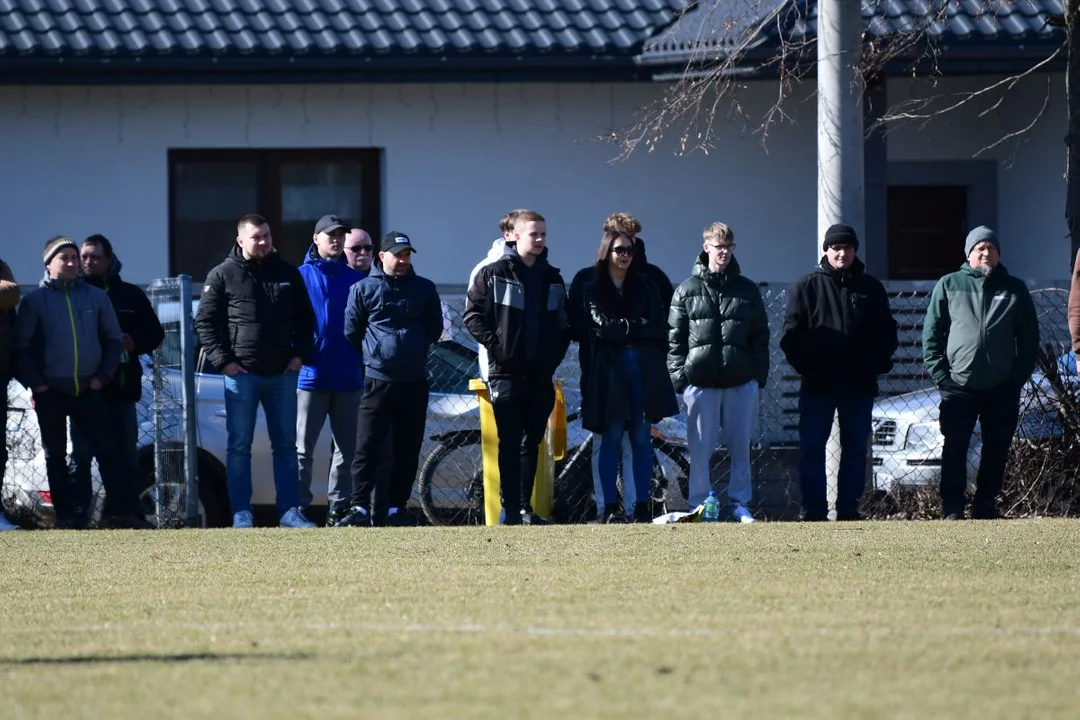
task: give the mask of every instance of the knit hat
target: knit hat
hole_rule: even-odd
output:
[[[71,248],[78,252],[78,246],[71,238],[64,236],[56,236],[48,241],[45,246],[43,254],[44,265],[48,265],[55,256],[65,248]]]
[[[991,242],[1000,252],[1000,245],[996,235],[992,230],[985,226],[978,226],[970,231],[967,236],[965,242],[965,256],[969,256],[974,247],[983,242]]]
[[[823,251],[834,245],[852,245],[857,249],[859,245],[858,237],[855,231],[852,227],[841,224],[834,224],[826,231],[822,246]]]

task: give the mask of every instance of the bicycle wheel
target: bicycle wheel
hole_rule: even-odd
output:
[[[421,469],[418,489],[422,511],[432,525],[469,525],[484,524],[483,471],[479,440],[466,437],[441,443],[427,456]]]
[[[655,451],[663,455],[674,466],[675,480],[684,500],[689,497],[689,475],[690,465],[688,453],[688,449],[682,446],[666,442],[657,438],[653,438],[653,446]],[[665,477],[664,484],[670,479]]]

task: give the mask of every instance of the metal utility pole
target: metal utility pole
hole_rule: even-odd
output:
[[[861,0],[818,0],[817,45],[818,117],[817,119],[818,205],[817,235],[814,241],[814,260],[820,257],[821,241],[827,228],[834,223],[850,224],[862,240],[865,231],[864,186],[863,111],[862,107],[863,83],[859,69],[862,29]]]

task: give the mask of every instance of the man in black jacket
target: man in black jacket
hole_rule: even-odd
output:
[[[513,232],[515,251],[484,267],[478,272],[468,291],[464,322],[475,339],[488,350],[488,387],[499,438],[498,459],[505,524],[544,523],[532,510],[531,500],[540,444],[555,398],[552,376],[565,355],[570,339],[566,316],[566,289],[559,271],[547,263],[546,222],[539,213],[528,211],[517,215]]]
[[[412,492],[424,435],[429,391],[427,364],[430,345],[438,341],[443,330],[441,304],[434,283],[416,274],[410,261],[415,250],[408,236],[393,231],[383,238],[380,254],[381,267],[373,265],[370,275],[352,286],[345,318],[345,336],[363,355],[365,366],[364,388],[357,423],[356,449],[352,467],[353,493],[350,513],[339,523],[344,526],[388,525],[399,526],[410,524],[405,509]],[[391,450],[389,473],[381,472],[387,450]],[[373,488],[375,492],[375,505],[368,511]]]
[[[595,263],[578,271],[573,278],[568,295],[567,313],[572,339],[578,343],[578,354],[580,386],[584,388],[588,387],[588,375],[592,346],[585,309],[584,288],[595,277]],[[622,234],[634,240],[636,250],[644,263],[643,270],[659,293],[665,318],[668,312],[675,289],[664,271],[647,260],[644,240],[638,236],[642,229],[642,224],[635,216],[624,212],[616,212],[607,217],[603,225],[603,233],[612,232]],[[625,512],[630,516],[637,501],[632,466],[631,449],[628,435],[624,435],[622,449],[622,465],[624,474],[623,497]],[[593,493],[599,518],[602,519],[604,499],[599,470],[600,435],[591,434]]]
[[[12,339],[15,322],[16,309],[21,296],[21,291],[6,263],[0,260],[0,417],[6,421],[8,409],[8,388],[13,372],[13,354]],[[4,477],[8,456],[6,442],[0,445],[0,482]],[[18,530],[18,526],[10,522],[0,506],[0,531]]]
[[[87,283],[105,291],[116,313],[122,334],[124,348],[119,366],[111,381],[102,388],[101,395],[117,444],[124,470],[125,492],[122,498],[137,498],[142,490],[139,484],[137,404],[142,395],[142,367],[139,356],[154,352],[164,340],[164,331],[147,297],[138,286],[122,281],[120,274],[122,263],[114,254],[111,242],[104,235],[93,235],[84,240],[80,252],[83,275]],[[85,435],[72,423],[71,430],[72,451],[69,466],[76,487],[90,487],[91,464],[94,454]],[[145,521],[141,504],[134,507],[120,507],[117,499],[107,495],[103,512],[103,524],[107,526],[116,518],[127,516]]]
[[[315,527],[300,511],[298,464],[296,451],[297,389],[298,372],[313,350],[315,325],[312,305],[299,270],[278,256],[267,221],[259,215],[247,215],[239,220],[236,244],[229,256],[208,274],[195,321],[196,332],[210,362],[224,373],[227,438],[227,481],[235,528],[253,527],[251,449],[258,410],[263,405],[272,451],[276,501],[281,527]]]
[[[800,399],[800,452],[798,468],[805,520],[818,521],[827,519],[826,446],[835,413],[839,416],[841,453],[837,484],[837,520],[859,520],[858,503],[866,484],[866,453],[871,427],[873,401],[878,392],[877,376],[892,370],[892,356],[898,345],[897,326],[889,308],[888,298],[882,283],[866,273],[864,264],[856,257],[858,239],[854,230],[847,225],[833,225],[826,231],[819,269],[799,280],[791,290],[780,346],[791,366],[801,376]]]

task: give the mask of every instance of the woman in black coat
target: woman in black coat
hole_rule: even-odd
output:
[[[650,424],[678,413],[678,404],[666,365],[667,324],[661,294],[643,270],[644,260],[634,239],[624,234],[605,232],[599,249],[593,279],[584,289],[584,318],[591,336],[592,349],[589,362],[588,382],[582,386],[582,423],[585,428],[600,435],[599,470],[605,501],[604,518],[609,522],[626,521],[618,503],[616,482],[623,434],[629,432],[633,461],[633,476],[636,487],[635,522],[648,522],[652,520],[649,501],[653,461]]]

